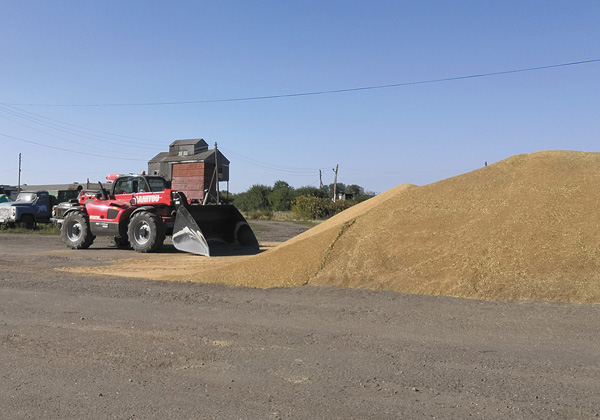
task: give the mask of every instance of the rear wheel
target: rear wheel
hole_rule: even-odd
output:
[[[61,231],[61,238],[71,249],[85,249],[90,247],[96,237],[91,232],[88,217],[84,214],[80,212],[72,212],[66,216],[62,224]]]
[[[162,246],[166,236],[166,227],[161,218],[154,214],[146,211],[142,211],[133,215],[129,224],[128,231],[129,242],[131,246],[135,251],[144,253],[157,251]]]

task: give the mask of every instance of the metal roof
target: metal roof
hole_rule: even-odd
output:
[[[214,162],[215,149],[211,149],[197,154],[182,156],[177,156],[171,155],[167,152],[162,152],[157,155],[147,163],[156,163],[167,162],[172,163],[195,162]],[[218,159],[219,165],[227,165],[231,162],[217,149],[218,155]]]
[[[181,145],[195,145],[199,143],[202,143],[202,145],[208,147],[208,145],[204,139],[184,139],[180,140],[176,140],[170,144],[170,146]]]

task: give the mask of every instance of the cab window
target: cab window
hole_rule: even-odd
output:
[[[114,194],[131,194],[145,192],[161,192],[168,187],[165,180],[160,177],[148,177],[145,179],[142,177],[135,177],[132,176],[128,177],[121,177],[115,181]]]
[[[149,184],[150,188],[152,192],[161,192],[168,188],[168,186],[164,178],[160,177],[147,177],[147,180]]]
[[[146,183],[144,179],[140,177],[123,177],[116,180],[114,190],[115,194],[130,194],[143,192],[147,192],[148,188]]]
[[[149,190],[145,181],[144,178],[136,177],[138,178],[133,178],[132,183],[132,188],[134,193],[148,192],[148,190]]]
[[[131,194],[134,192],[133,189],[132,177],[123,177],[118,179],[117,179],[115,184],[114,189],[115,194]]]

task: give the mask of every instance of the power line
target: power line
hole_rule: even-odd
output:
[[[116,141],[103,140],[99,140],[93,137],[86,135],[78,135],[78,140],[70,140],[64,137],[53,134],[39,129],[23,123],[10,118],[0,113],[0,117],[6,120],[25,127],[29,129],[60,140],[80,146],[83,146],[83,144],[79,139],[84,138],[93,140],[97,143],[103,142],[104,143],[110,143],[115,144],[120,146],[120,148],[124,147],[135,148],[139,148],[138,144],[133,146],[132,145],[122,144]],[[32,121],[47,127],[58,130],[58,131],[73,135],[71,132],[53,127],[46,124],[35,122],[37,121]],[[102,150],[106,150],[106,147],[100,147],[88,145],[85,145],[86,148],[91,149]],[[5,112],[7,111],[0,107],[0,112]],[[16,116],[20,117],[19,115],[15,114]]]
[[[0,133],[0,136],[27,143],[33,144],[39,146],[61,151],[83,155],[104,158],[120,160],[133,161],[140,161],[147,162],[147,160],[131,158],[126,158],[109,156],[90,153],[83,152],[51,146],[40,143],[33,141],[20,138]]]
[[[159,141],[137,138],[93,129],[77,125],[54,119],[17,108],[13,106],[0,104],[0,111],[17,117],[27,121],[69,134],[91,139],[102,139],[103,142],[115,144],[123,146],[125,142],[134,145],[130,146],[124,145],[127,147],[139,147],[139,145],[147,145],[147,143],[163,143]],[[100,135],[93,133],[102,133]],[[3,117],[11,121],[9,118]]]
[[[284,173],[288,174],[305,175],[313,175],[321,168],[304,168],[292,167],[263,162],[252,158],[250,158],[235,152],[227,148],[220,148],[228,154],[234,155],[239,157],[255,166],[263,168],[271,171]]]
[[[136,103],[117,103],[95,104],[52,104],[30,103],[4,103],[0,102],[1,105],[16,106],[62,107],[110,107],[133,106],[155,106],[178,105],[205,104],[209,103],[232,102],[252,101],[298,97],[335,94],[381,89],[385,89],[417,85],[429,84],[462,80],[489,77],[511,74],[544,70],[577,65],[590,64],[600,62],[600,58],[541,66],[485,73],[416,81],[358,87],[307,92],[247,97],[186,101],[158,102]]]

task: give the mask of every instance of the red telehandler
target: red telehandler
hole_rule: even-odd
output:
[[[233,205],[204,205],[188,203],[184,193],[170,188],[168,182],[160,176],[134,175],[122,175],[115,179],[109,193],[99,181],[99,193],[91,194],[81,191],[79,198],[56,206],[53,220],[61,225],[61,238],[71,249],[84,249],[91,246],[96,236],[113,236],[116,245],[123,247],[129,246],[139,252],[154,252],[161,248],[167,235],[172,235],[173,246],[180,250],[206,256],[216,253],[227,253],[227,247],[240,246],[258,250],[259,244],[252,230],[240,212]]]

